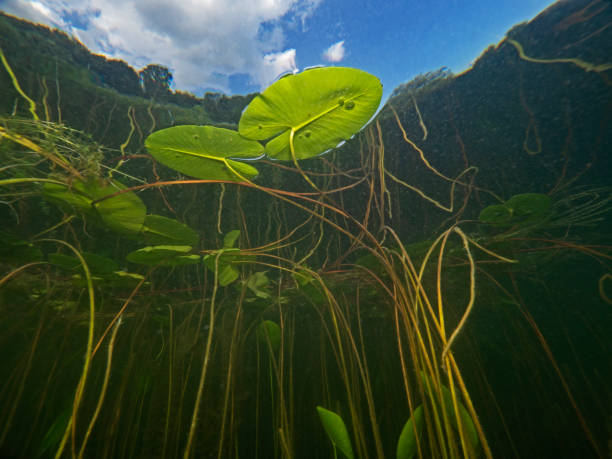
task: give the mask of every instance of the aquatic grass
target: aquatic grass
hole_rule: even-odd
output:
[[[183,189],[199,190],[216,187],[221,190],[203,203],[212,223],[195,235],[175,219],[147,226],[148,214],[128,241],[120,233],[113,235],[119,262],[138,261],[131,257],[123,258],[138,238],[167,237],[166,224],[174,228],[170,233],[189,232],[188,256],[199,261],[190,266],[162,267],[163,260],[151,261],[153,267],[126,291],[114,292],[110,286],[100,285],[100,307],[112,318],[94,347],[89,333],[86,358],[58,456],[71,438],[73,455],[83,456],[86,448],[106,437],[101,455],[135,456],[161,445],[162,455],[192,457],[205,448],[219,457],[243,455],[244,423],[251,422],[243,406],[254,407],[256,454],[298,457],[303,428],[310,427],[319,403],[347,414],[346,436],[355,446],[356,457],[385,457],[390,435],[380,427],[398,423],[387,419],[396,415],[413,438],[402,442],[410,455],[452,458],[493,455],[453,351],[470,326],[476,298],[476,282],[486,274],[476,248],[492,258],[483,261],[504,265],[515,261],[487,248],[491,239],[476,238],[468,229],[473,222],[459,222],[474,184],[475,168],[467,168],[454,179],[435,171],[421,150],[415,148],[427,168],[451,185],[449,206],[432,199],[422,190],[408,186],[427,202],[448,212],[454,223],[431,241],[419,263],[391,225],[391,197],[387,179],[406,185],[386,170],[382,127],[367,128],[360,166],[347,172],[327,161],[323,172],[303,170],[297,160],[322,152],[299,150],[300,127],[290,127],[283,155],[294,164],[293,168],[269,162],[271,169],[301,175],[313,191],[289,191],[258,183],[227,155],[206,161],[218,161],[229,177],[165,180],[153,170],[153,181],[88,197],[87,206],[96,210],[133,193],[144,198],[147,190],[166,191],[174,200],[161,195],[168,212],[188,214]],[[130,132],[121,147],[121,158],[114,169],[95,168],[96,159],[88,166],[79,153],[87,150],[77,142],[64,150],[49,148],[44,142],[62,144],[61,131],[40,123],[40,133],[8,128],[6,137],[22,147],[38,146],[45,161],[34,169],[53,179],[23,178],[23,183],[51,180],[67,189],[78,189],[79,179],[72,171],[109,180],[126,162],[138,120],[129,108]],[[383,373],[382,378],[399,378],[403,393],[391,407],[384,406],[374,385],[376,363],[369,355],[367,312],[377,307],[383,310],[391,335],[379,343],[382,353],[392,347],[398,355],[398,373]],[[109,346],[103,382],[82,442],[77,450],[77,410],[86,404],[85,379],[91,371],[91,359],[105,342]],[[95,218],[83,211],[83,230],[72,225],[75,213],[62,215],[60,222],[38,232],[37,237],[62,230],[74,249],[87,242],[103,250],[84,226]],[[296,322],[305,309],[313,310],[318,335],[309,343],[320,357],[319,362],[302,361],[303,343],[297,342],[304,324]],[[267,225],[254,231],[241,200],[258,196],[271,202]],[[311,391],[322,399],[304,398],[297,391],[306,365],[320,366],[321,379]],[[365,190],[364,207],[358,217],[343,208],[344,192]],[[587,204],[582,215],[561,215],[559,221],[592,221],[607,206],[597,201]],[[467,305],[461,310],[443,284],[456,277],[465,286]],[[75,293],[88,292],[90,300],[89,326],[94,327],[93,283],[97,275],[85,272],[86,285],[74,283]],[[123,320],[130,343],[126,353],[111,359],[118,327]],[[123,367],[111,400],[104,402],[113,365]],[[604,249],[566,242],[565,247],[607,259]],[[167,357],[167,378],[156,378],[147,364]],[[354,262],[354,255],[366,252],[375,260],[376,269]],[[278,323],[277,339],[266,333],[261,341],[257,331],[265,324]],[[241,406],[238,391],[255,386],[252,403]],[[235,229],[232,243],[220,243],[222,226]],[[449,272],[450,252],[468,274]],[[26,264],[0,280],[1,286],[35,264]],[[457,185],[467,190],[462,207],[453,201]],[[284,218],[289,209],[303,218],[297,223]],[[560,248],[563,242],[550,239],[542,249]],[[395,114],[404,141],[411,143]],[[61,282],[76,281],[61,273]],[[106,221],[94,231],[111,228]],[[0,183],[16,185],[18,177]],[[517,237],[505,237],[509,243],[520,242]],[[245,358],[255,358],[253,371]],[[201,235],[204,248],[195,246]],[[428,129],[418,116],[425,135]],[[255,381],[243,379],[255,373]],[[257,240],[256,231],[267,236]],[[223,276],[228,266],[232,276]]]

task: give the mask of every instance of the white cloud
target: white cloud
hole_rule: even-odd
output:
[[[263,88],[281,73],[296,70],[296,51],[287,47],[280,20],[305,22],[323,0],[183,0],[176,3],[163,0],[47,0],[43,2],[23,0],[0,0],[0,8],[8,13],[58,27],[75,36],[94,52],[102,53],[110,57],[123,59],[136,68],[140,68],[150,63],[157,63],[169,67],[173,73],[176,88],[197,91],[203,88],[212,88],[228,92],[228,76],[235,73],[249,74],[253,82]],[[80,24],[76,27],[69,17],[80,17]]]
[[[324,59],[330,62],[338,62],[342,60],[345,55],[344,40],[332,44],[332,45],[324,51],[323,56]]]
[[[267,86],[283,74],[289,72],[297,73],[296,58],[296,49],[290,49],[283,52],[273,53],[267,54],[264,56],[263,65],[258,74],[258,81],[263,82],[263,86]]]

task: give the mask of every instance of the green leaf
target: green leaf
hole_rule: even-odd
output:
[[[501,224],[509,221],[512,217],[512,212],[509,208],[502,204],[498,204],[496,205],[491,205],[485,208],[480,212],[479,219],[481,222],[491,224]]]
[[[329,438],[335,447],[339,449],[347,459],[354,459],[354,456],[350,439],[345,423],[339,415],[320,406],[316,406],[321,422]]]
[[[95,275],[106,275],[111,274],[119,269],[118,264],[112,259],[92,253],[84,252],[82,254],[86,262],[91,273]],[[77,257],[56,253],[54,254],[49,254],[48,258],[50,263],[63,269],[76,271],[81,269],[82,265]]]
[[[153,246],[145,247],[129,253],[126,257],[127,260],[134,263],[149,265],[160,265],[171,266],[179,264],[191,264],[199,262],[199,256],[195,255],[194,261],[189,263],[181,263],[177,258],[186,254],[192,250],[192,246],[179,246],[162,245],[158,246]]]
[[[36,453],[36,457],[41,457],[50,450],[56,448],[62,438],[62,437],[70,419],[72,412],[72,404],[64,409],[49,428],[46,433]]]
[[[124,193],[95,203],[93,202],[127,188],[122,184],[114,180],[89,179],[85,181],[76,180],[71,186],[66,186],[48,183],[43,186],[43,196],[48,200],[66,211],[73,213],[79,213],[92,217],[98,218],[113,230],[120,233],[136,233],[141,230],[146,214],[146,208],[144,204],[136,194],[132,192]]]
[[[289,75],[275,82],[253,100],[244,111],[239,123],[239,133],[244,137],[257,140],[263,140],[275,137],[266,144],[265,151],[269,157],[284,160],[291,160],[290,137],[293,131],[293,142],[296,160],[313,157],[335,147],[355,134],[373,115],[379,106],[382,94],[382,85],[376,77],[361,70],[341,67],[312,68],[296,75]]]
[[[537,193],[526,193],[522,194],[518,194],[511,197],[506,203],[507,207],[513,210],[514,215],[518,217],[532,217],[544,215],[550,207],[551,201],[548,195]]]
[[[144,277],[142,275],[119,270],[104,278],[106,284],[112,287],[132,287],[136,284],[140,282]],[[145,283],[146,286],[149,283]]]
[[[146,240],[151,245],[182,245],[197,246],[199,238],[198,234],[190,227],[176,220],[157,215],[146,215],[142,229],[142,233]]]
[[[248,164],[230,159],[231,158],[242,158],[255,159],[263,155],[263,146],[258,142],[243,138],[236,131],[210,126],[196,126],[186,125],[172,127],[155,132],[146,139],[145,146],[156,160],[163,164],[188,176],[202,179],[240,181],[244,178],[251,179],[258,174],[258,170]],[[233,172],[232,167],[239,175]]]
[[[480,442],[477,430],[471,417],[468,411],[460,400],[457,398],[457,404],[459,411],[459,418],[461,421],[463,431],[468,437],[473,448],[477,448]],[[446,413],[448,413],[450,421],[454,428],[458,430],[458,424],[453,402],[452,393],[444,384],[440,384],[442,395],[442,399]],[[421,371],[421,377],[424,383],[424,387],[427,389],[428,387],[434,390],[434,385],[425,373]],[[438,395],[434,398],[438,399]]]
[[[224,236],[223,245],[224,248],[233,248],[240,234],[240,230],[234,230],[230,231]]]
[[[230,284],[236,280],[239,276],[239,272],[236,268],[229,264],[225,264],[227,265],[220,266],[219,271],[218,279],[219,285],[224,287]]]
[[[275,322],[268,320],[264,320],[258,327],[257,331],[258,339],[267,347],[269,341],[272,351],[276,351],[280,347],[281,341],[282,336],[280,327]]]
[[[20,262],[22,263],[38,261],[44,261],[44,255],[41,250],[28,241],[6,232],[0,231],[0,259],[4,262]]]
[[[57,206],[64,211],[70,213],[78,213],[92,216],[96,216],[94,209],[92,207],[92,198],[86,195],[84,191],[85,183],[78,181],[71,187],[49,183],[45,183],[43,187],[43,197]]]
[[[419,405],[414,411],[412,416],[408,420],[404,426],[399,437],[397,447],[397,451],[396,455],[397,459],[412,459],[418,450],[417,439],[421,434],[423,429],[423,406]]]
[[[269,283],[269,279],[264,272],[255,272],[247,279],[246,286],[258,297],[264,299],[268,299],[271,295],[267,291],[263,290]]]

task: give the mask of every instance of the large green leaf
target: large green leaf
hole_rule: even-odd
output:
[[[203,179],[240,181],[244,178],[250,179],[258,174],[257,170],[248,164],[230,159],[235,158],[255,159],[263,155],[263,146],[258,142],[243,138],[236,131],[210,126],[198,126],[187,125],[172,127],[155,132],[146,139],[145,145],[154,158],[163,164],[188,176]],[[233,173],[232,168],[239,174]]]
[[[266,144],[265,151],[268,156],[278,159],[291,160],[290,138],[292,133],[296,160],[315,156],[335,147],[355,134],[373,115],[379,106],[382,94],[382,85],[378,79],[372,75],[357,69],[338,67],[324,67],[307,70],[299,74],[286,76],[273,84],[251,102],[244,112],[239,123],[239,131],[242,136],[257,140],[263,140],[275,137]]]
[[[350,439],[347,429],[344,422],[341,417],[337,414],[320,406],[316,406],[321,422],[328,436],[336,448],[337,448],[349,459],[354,459],[354,456]]]
[[[124,185],[114,180],[89,179],[85,181],[78,180],[68,186],[46,183],[43,188],[43,196],[64,210],[70,212],[80,213],[92,217],[98,218],[115,231],[122,233],[135,233],[139,232],[143,224],[146,213],[146,206],[134,192],[125,193],[94,203],[96,201],[125,189]]]
[[[147,243],[153,245],[183,245],[196,246],[199,239],[198,234],[190,227],[176,220],[157,215],[146,215],[142,229],[142,233],[145,238]]]
[[[402,430],[398,440],[396,455],[397,459],[412,459],[418,451],[417,437],[420,436],[423,428],[423,406],[419,405],[414,411],[412,416],[407,421]]]

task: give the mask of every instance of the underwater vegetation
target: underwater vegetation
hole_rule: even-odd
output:
[[[612,371],[609,365],[612,285],[610,229],[612,206],[612,186],[581,182],[565,168],[547,191],[534,186],[517,192],[487,188],[482,167],[467,161],[454,171],[439,166],[423,144],[434,135],[420,100],[450,83],[433,74],[433,88],[423,81],[411,86],[407,104],[420,120],[409,128],[403,111],[389,105],[373,120],[383,94],[379,78],[361,70],[341,67],[315,68],[279,79],[247,104],[236,127],[184,124],[144,132],[135,115],[128,118],[128,138],[116,148],[94,141],[88,133],[68,127],[46,102],[30,99],[3,54],[3,66],[27,111],[0,118],[0,350],[4,364],[0,372],[0,453],[22,457],[89,457],[408,458],[547,457],[545,451],[560,457],[605,457],[609,435],[605,423],[612,409],[607,383]],[[409,234],[398,215],[412,199],[434,214],[420,238]],[[409,175],[397,162],[409,153],[431,180]],[[526,65],[552,65],[511,44]],[[397,142],[389,142],[385,129],[392,129]],[[137,132],[143,134],[142,146],[134,147]]]

